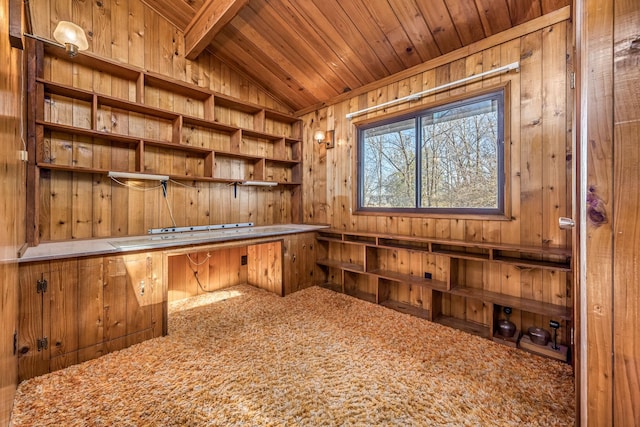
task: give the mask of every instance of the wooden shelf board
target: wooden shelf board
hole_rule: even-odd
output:
[[[151,107],[146,105],[109,96],[103,95],[97,95],[99,105],[102,105],[127,111],[128,112],[133,112],[171,121],[178,119],[181,115],[172,111]]]
[[[519,266],[525,268],[534,268],[551,270],[558,271],[569,272],[572,270],[569,262],[565,262],[565,263],[541,260],[526,259],[500,256],[502,257],[494,257],[493,262],[502,263]]]
[[[300,162],[299,160],[280,159],[276,158],[264,158],[264,159],[267,163],[280,164],[278,165],[293,166],[301,163]]]
[[[92,102],[94,94],[92,92],[57,83],[43,79],[36,79],[37,82],[43,84],[45,92],[51,95],[58,95],[71,98],[82,101],[88,102]]]
[[[462,259],[477,261],[489,261],[489,255],[485,254],[469,252],[462,252],[450,250],[440,249],[433,249],[432,253],[436,255],[441,255],[455,258]]]
[[[320,259],[316,261],[317,264],[332,268],[336,268],[352,272],[360,273],[364,273],[364,267],[360,265],[356,264],[343,262],[327,259]]]
[[[40,169],[55,170],[76,173],[106,174],[109,172],[109,169],[93,168],[79,167],[59,164],[51,163],[38,163],[37,165]]]
[[[147,146],[152,146],[156,147],[176,150],[193,153],[209,155],[213,150],[207,148],[182,144],[178,144],[170,142],[153,140],[143,140]]]
[[[340,233],[335,233],[320,231],[318,231],[317,234],[319,237],[323,237],[332,239],[336,241],[342,242],[342,234]]]
[[[349,242],[344,242],[343,240],[329,237],[321,236],[317,236],[317,240],[322,241],[338,243],[351,243]]]
[[[300,120],[300,119],[292,115],[273,110],[265,109],[265,116],[267,119],[271,119],[276,121],[285,123],[292,124]]]
[[[391,300],[381,301],[380,305],[403,313],[428,320],[431,320],[431,316],[430,311],[422,308],[414,306],[409,304]]]
[[[418,252],[429,252],[429,244],[425,243],[426,246],[421,246],[409,244],[395,244],[388,242],[380,242],[377,246],[381,248],[388,249],[400,249],[413,251]]]
[[[285,137],[285,144],[292,145],[292,144],[296,144],[302,142],[302,140],[298,138]]]
[[[240,129],[235,127],[220,123],[216,121],[208,120],[196,117],[191,116],[183,115],[183,125],[190,125],[219,131],[224,132],[228,134],[232,134],[238,131]]]
[[[44,44],[44,50],[47,55],[55,57],[59,59],[91,68],[128,80],[135,81],[143,70],[126,64],[100,57],[89,52],[79,52],[77,56],[71,58],[64,49],[46,44]]]
[[[381,278],[404,283],[412,285],[447,292],[447,283],[441,281],[414,276],[407,274],[400,273],[378,269],[375,270],[367,271],[367,273]]]
[[[283,136],[279,136],[273,135],[266,133],[248,129],[241,129],[242,131],[242,135],[245,136],[259,138],[268,140],[273,142],[284,139],[284,137]]]
[[[187,97],[204,101],[213,95],[212,91],[205,88],[194,85],[154,73],[146,71],[144,76],[145,84],[148,86],[169,91]]]
[[[405,235],[390,234],[386,234],[382,237],[380,233],[366,232],[347,232],[343,230],[329,229],[326,232],[357,236],[380,237],[390,240],[394,240],[422,242],[452,246],[456,246],[466,249],[481,249],[511,252],[517,252],[526,254],[564,256],[572,256],[571,248],[559,247],[527,246],[523,246],[514,244],[478,242],[472,242],[455,239],[449,239],[422,237]]]
[[[434,322],[457,329],[461,330],[465,332],[485,338],[490,338],[491,336],[489,327],[476,323],[454,318],[449,316],[439,316],[433,320]]]
[[[472,288],[462,287],[453,287],[449,292],[454,295],[471,298],[503,306],[510,307],[523,311],[544,315],[555,319],[566,320],[571,320],[573,317],[571,308],[567,307],[509,295]]]
[[[250,114],[255,114],[261,112],[265,108],[256,104],[248,103],[241,101],[240,100],[229,96],[216,93],[214,98],[214,102],[216,106],[227,107],[235,110],[244,112]]]
[[[550,342],[545,346],[538,345],[533,343],[528,335],[524,334],[520,340],[520,348],[521,348],[532,353],[547,357],[565,362],[568,362],[568,347],[563,345],[558,345],[559,349],[553,349],[553,344],[554,343]]]
[[[66,125],[42,121],[37,121],[36,124],[44,126],[48,130],[56,132],[66,133],[73,136],[74,135],[84,136],[92,138],[129,145],[134,145],[143,140],[142,138],[105,132],[98,131]]]

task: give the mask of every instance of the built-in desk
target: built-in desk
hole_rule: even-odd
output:
[[[88,360],[167,333],[167,304],[169,300],[182,298],[240,283],[248,283],[284,296],[315,282],[315,231],[327,227],[296,224],[283,224],[218,230],[44,243],[27,249],[19,262],[19,290],[20,296],[18,342],[20,380],[26,379]]]
[[[54,242],[46,242],[34,247],[29,247],[18,261],[21,263],[37,261],[47,261],[68,258],[102,255],[118,254],[137,251],[166,250],[188,246],[201,245],[219,244],[241,240],[254,240],[287,235],[312,232],[329,227],[325,226],[298,224],[279,224],[275,225],[220,229],[206,231],[158,234],[139,236],[77,240]]]

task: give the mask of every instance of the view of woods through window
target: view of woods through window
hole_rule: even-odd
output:
[[[502,209],[504,160],[503,147],[503,92],[499,91],[470,99],[436,107],[394,120],[377,123],[358,129],[359,143],[359,209],[374,211],[411,209],[420,212],[461,212],[500,213]]]

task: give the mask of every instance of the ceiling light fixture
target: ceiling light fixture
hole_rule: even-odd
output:
[[[67,52],[70,57],[73,57],[77,55],[79,51],[83,51],[88,49],[88,42],[84,31],[80,26],[68,21],[59,21],[53,33],[53,36],[55,40],[64,45]]]

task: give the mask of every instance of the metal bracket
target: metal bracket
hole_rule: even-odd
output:
[[[48,347],[48,339],[49,338],[45,337],[41,339],[37,339],[37,350],[39,351],[46,350]]]
[[[47,280],[42,277],[41,279],[37,280],[37,293],[44,293],[47,291],[47,287],[48,283]]]

